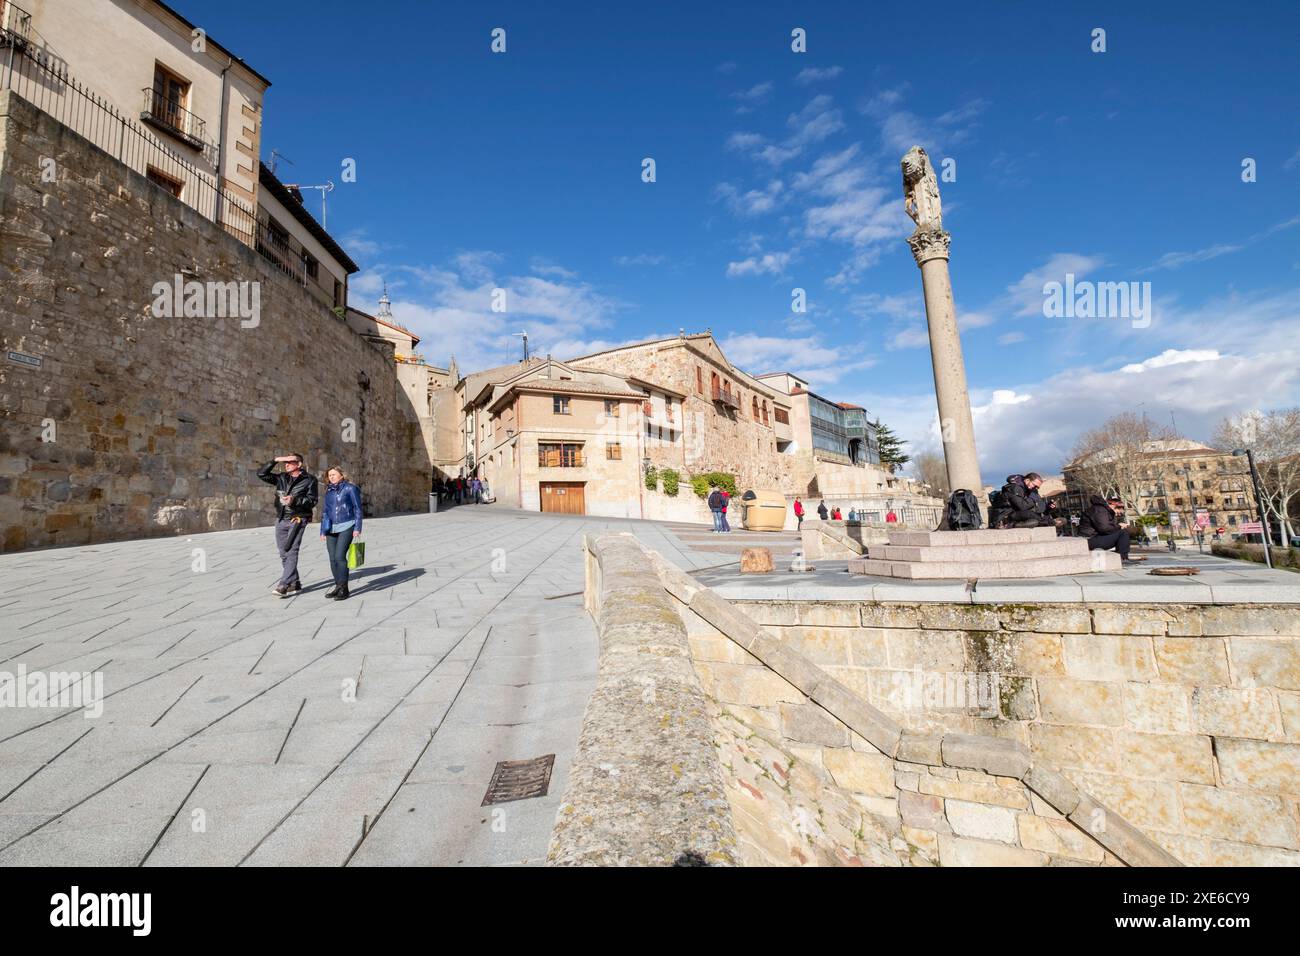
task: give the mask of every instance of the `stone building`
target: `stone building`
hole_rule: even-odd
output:
[[[144,55],[152,71],[158,43],[172,44],[186,24],[161,3],[127,0],[85,0],[76,9],[121,45],[103,49],[115,59],[105,68],[98,48],[75,63],[73,34],[56,33],[69,9],[46,4],[28,18],[0,17],[6,49],[0,64],[0,282],[11,295],[0,296],[0,340],[8,357],[0,368],[0,523],[4,550],[258,526],[274,519],[270,498],[254,471],[277,453],[302,452],[311,470],[340,462],[359,480],[367,514],[424,507],[431,465],[420,412],[428,409],[429,372],[413,391],[400,384],[393,341],[364,337],[349,326],[334,274],[356,269],[292,194],[271,195],[266,177],[250,181],[264,213],[278,203],[287,224],[318,246],[300,243],[296,268],[288,268],[224,213],[244,207],[216,162],[211,175],[169,135],[84,85],[86,69],[108,85],[121,82],[114,71]],[[158,163],[187,170],[179,190],[152,173]],[[255,140],[225,142],[246,161],[257,162]],[[184,102],[195,108],[210,99],[195,79]],[[226,76],[246,69],[222,53]],[[315,247],[320,281],[307,268]],[[54,73],[50,50],[62,57]],[[59,96],[42,95],[52,82]],[[240,100],[227,88],[226,103]]]
[[[790,406],[786,396],[730,363],[710,331],[633,344],[569,360],[575,368],[617,373],[637,382],[653,383],[680,398],[680,420],[664,423],[682,429],[685,445],[682,457],[674,446],[648,448],[647,455],[656,467],[673,467],[691,474],[713,471],[735,474],[738,488],[794,493],[798,483],[792,469],[793,433],[789,422]]]
[[[0,25],[26,55],[16,60],[15,75],[8,85],[58,119],[64,118],[82,108],[80,84],[129,120],[136,121],[168,148],[168,152],[142,149],[143,139],[113,122],[82,132],[106,151],[131,136],[135,143],[121,143],[116,154],[140,173],[210,219],[224,223],[247,243],[253,245],[253,212],[258,209],[261,181],[259,166],[263,97],[271,82],[178,11],[157,0],[0,0]]]
[[[1136,495],[1136,502],[1127,500],[1130,516],[1167,514],[1183,530],[1195,528],[1200,520],[1206,523],[1210,532],[1222,526],[1233,539],[1239,536],[1237,529],[1242,523],[1258,520],[1258,511],[1246,459],[1187,439],[1166,439],[1145,442],[1127,470],[1135,476],[1131,487],[1117,490],[1127,499]],[[1064,470],[1065,491],[1062,499],[1070,513],[1079,514],[1092,494],[1110,494],[1118,489],[1093,487],[1098,484],[1094,458],[1071,462]]]
[[[623,517],[649,517],[643,483],[644,465],[648,460],[673,461],[681,469],[685,448],[679,424],[681,395],[657,386],[609,373],[585,370],[550,359],[520,366],[510,378],[484,382],[467,403],[474,429],[475,474],[485,480],[499,503],[528,510]]]
[[[926,493],[914,480],[892,472],[881,465],[876,430],[862,406],[830,400],[812,391],[807,381],[789,372],[770,372],[756,378],[779,392],[789,404],[789,422],[794,438],[783,450],[790,460],[796,493],[811,499],[826,500],[829,506],[839,506],[844,514],[854,511],[865,514],[867,520],[883,520],[891,510],[902,520],[918,524],[937,523],[942,502]]]

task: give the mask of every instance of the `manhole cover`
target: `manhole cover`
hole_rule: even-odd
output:
[[[1181,576],[1194,575],[1198,573],[1198,569],[1191,567],[1163,567],[1151,569],[1148,573],[1151,575],[1162,576]]]
[[[503,761],[497,763],[481,806],[543,796],[547,795],[555,754],[549,754],[529,760]]]

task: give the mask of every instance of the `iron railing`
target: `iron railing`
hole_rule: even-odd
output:
[[[272,229],[267,221],[259,220],[256,227],[256,238],[255,247],[258,252],[281,271],[302,285],[306,285],[306,263],[301,254],[295,251],[282,234]]]
[[[13,5],[1,0],[5,4],[0,23],[0,90],[10,90],[134,171],[146,176],[153,171],[168,179],[183,183],[180,200],[248,246],[254,246],[257,218],[253,209],[223,186],[219,186],[214,175],[199,168],[92,89],[77,82],[61,64],[29,42],[20,30],[10,28],[29,24],[29,19],[8,12]]]
[[[31,17],[29,13],[8,0],[0,0],[0,47],[11,46],[25,48],[30,40]]]
[[[158,125],[178,136],[197,148],[202,148],[205,142],[206,130],[205,121],[183,107],[178,102],[153,87],[145,87],[143,91],[143,106],[140,118],[146,122]]]

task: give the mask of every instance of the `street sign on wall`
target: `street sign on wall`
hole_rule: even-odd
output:
[[[1244,522],[1238,526],[1241,533],[1263,533],[1262,523],[1257,521],[1253,522]]]

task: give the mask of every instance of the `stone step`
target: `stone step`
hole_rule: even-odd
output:
[[[853,573],[910,579],[971,579],[1005,579],[1034,578],[1121,570],[1122,565],[1119,556],[1114,552],[1099,550],[1082,554],[1025,560],[917,561],[895,561],[867,558],[850,559],[848,563],[849,572]]]
[[[1002,561],[1015,561],[1079,555],[1088,553],[1086,538],[1061,537],[1048,541],[1016,542],[937,547],[919,546],[869,545],[867,557],[873,559],[926,562],[983,560]]]
[[[896,546],[939,547],[1011,543],[1048,542],[1056,540],[1058,536],[1054,527],[1023,529],[985,529],[969,531],[890,531],[888,544]]]

